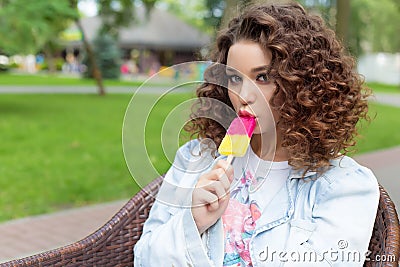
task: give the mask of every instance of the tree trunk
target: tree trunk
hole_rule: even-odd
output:
[[[226,28],[231,20],[232,19],[239,14],[239,9],[241,5],[241,1],[239,0],[226,0],[225,3],[226,6],[224,12],[221,22],[221,24],[220,28],[222,29]]]
[[[54,73],[57,71],[55,62],[52,49],[51,48],[49,44],[47,43],[44,47],[44,51],[43,51],[47,61],[48,68],[48,72],[53,74]]]
[[[336,27],[336,33],[340,41],[341,40],[343,44],[347,49],[349,47],[348,38],[349,21],[350,17],[350,0],[337,0]]]
[[[79,30],[81,31],[82,35],[82,39],[88,58],[89,61],[92,67],[92,74],[94,78],[96,81],[98,88],[98,94],[102,96],[106,94],[105,89],[103,84],[102,75],[98,66],[96,62],[94,53],[91,46],[86,38],[84,31],[79,19],[78,18],[75,22]]]

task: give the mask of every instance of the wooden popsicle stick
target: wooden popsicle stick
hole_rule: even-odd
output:
[[[230,155],[228,155],[227,161],[228,165],[231,165],[232,161],[234,157],[231,153]]]

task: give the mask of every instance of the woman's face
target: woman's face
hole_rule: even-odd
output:
[[[279,117],[277,113],[272,111],[269,107],[269,102],[275,89],[275,84],[267,77],[267,71],[272,59],[272,55],[269,50],[263,51],[259,44],[255,42],[247,40],[243,40],[236,43],[231,46],[228,52],[226,72],[228,79],[229,96],[235,110],[240,115],[249,115],[255,117],[257,124],[253,134],[262,134],[264,133],[275,134],[275,122]]]

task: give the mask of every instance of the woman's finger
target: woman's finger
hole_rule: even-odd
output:
[[[197,190],[196,195],[196,199],[197,199],[196,203],[193,203],[195,208],[196,207],[206,205],[210,205],[210,210],[217,210],[219,206],[218,199],[217,195],[211,192],[206,190],[203,188],[197,188],[194,190]]]
[[[219,199],[223,198],[227,193],[221,181],[214,181],[204,186],[203,189],[204,189],[212,193],[216,194],[216,195],[218,198]]]
[[[227,176],[225,172],[225,171],[220,168],[219,168],[208,173],[201,177],[196,185],[196,187],[203,187],[215,181],[220,181],[222,184],[225,191],[229,191],[230,189],[230,184],[231,184],[230,180]]]
[[[218,169],[220,168],[224,170],[226,174],[229,179],[230,182],[232,182],[233,178],[233,174],[234,174],[232,165],[228,164],[229,163],[225,160],[218,160],[213,169]]]

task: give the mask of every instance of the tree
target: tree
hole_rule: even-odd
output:
[[[26,54],[35,54],[44,47],[46,43],[53,41],[58,38],[58,33],[65,29],[68,25],[68,21],[78,17],[76,10],[71,8],[66,0],[59,1],[37,0],[33,2],[26,0],[16,0],[10,1],[0,0],[0,34],[2,37],[0,40],[0,46],[1,50],[9,54],[15,54],[19,53]]]
[[[77,27],[81,33],[82,35],[82,39],[83,45],[85,49],[88,60],[89,63],[90,61],[91,66],[92,78],[93,76],[97,84],[98,89],[98,93],[100,96],[105,95],[106,91],[103,83],[103,79],[101,73],[101,72],[97,64],[93,50],[91,45],[87,39],[82,25],[79,17],[76,17],[74,21]],[[70,7],[71,7],[76,10],[77,10],[78,0],[69,0]]]
[[[399,0],[383,0],[379,1],[373,0],[296,0],[300,3],[307,9],[320,14],[328,26],[335,30],[339,38],[353,55],[357,56],[368,51],[373,52],[381,51],[394,53],[399,51],[400,43],[400,4]],[[167,4],[170,11],[188,21],[192,24],[210,33],[215,34],[216,32],[215,28],[224,28],[231,18],[249,3],[288,2],[285,0],[210,0],[196,1],[197,5],[194,7],[191,1],[190,4],[183,4],[184,0],[160,0],[160,3]],[[199,22],[198,18],[192,14],[195,13],[203,16],[203,22]]]
[[[117,38],[118,36],[118,31],[121,26],[128,26],[134,19],[135,2],[143,4],[145,7],[147,17],[157,1],[157,0],[119,0],[96,0],[98,6],[99,14],[102,19],[102,25],[101,30],[100,28],[101,33],[106,33]]]
[[[221,28],[223,28],[227,27],[230,20],[235,16],[239,14],[242,6],[247,2],[249,2],[250,1],[242,0],[225,0],[226,5],[224,11],[221,22]]]
[[[102,26],[100,30],[101,33],[106,33],[117,38],[118,34],[119,27],[123,26],[127,26],[128,23],[133,19],[134,5],[134,1],[130,0],[121,0],[117,1],[113,0],[97,0],[98,7],[99,11],[99,15],[102,19]]]
[[[288,1],[284,0],[225,0],[225,6],[222,18],[221,24],[221,28],[222,28],[226,27],[231,19],[242,11],[242,9],[249,5],[254,4],[280,3],[279,2],[285,3]],[[218,0],[209,0],[213,2],[218,2]],[[331,0],[325,0],[329,2]]]
[[[120,60],[121,56],[120,51],[114,39],[111,35],[107,34],[99,34],[96,38],[93,43],[93,49],[96,56],[96,64],[101,72],[103,78],[108,79],[118,79],[120,75]],[[93,64],[87,64],[88,70],[84,75],[91,78],[93,74],[91,69]]]
[[[338,37],[343,43],[344,45],[348,47],[348,38],[350,14],[350,0],[337,0],[336,9],[337,10],[336,15],[336,33]]]
[[[99,15],[102,19],[102,25],[99,34],[106,34],[113,37],[116,41],[118,38],[118,31],[121,26],[127,26],[134,18],[133,13],[134,15],[135,0],[96,0],[99,12]],[[98,86],[100,95],[104,95],[105,91],[102,80],[102,73],[96,60],[96,54],[94,53],[92,48],[85,36],[83,28],[79,20],[77,20],[76,23],[83,36],[82,40],[87,54],[89,67],[92,71],[92,76],[96,79]],[[147,14],[155,4],[157,0],[142,0],[141,2],[145,5]],[[77,0],[70,0],[73,6],[77,6]]]
[[[52,54],[49,50],[53,47],[60,32],[66,28],[71,20],[75,22],[82,33],[84,46],[88,54],[91,55],[91,61],[95,62],[93,53],[91,51],[91,47],[85,37],[82,26],[80,23],[77,6],[78,0],[61,0],[57,1],[37,0],[33,2],[28,0],[16,0],[10,1],[4,0],[0,0],[0,35],[7,38],[0,38],[0,47],[3,52],[10,54],[15,54],[19,53],[26,54],[36,54],[39,50],[44,49],[48,58]],[[102,84],[101,74],[95,66],[93,73],[98,84],[100,96],[105,93],[104,87]]]
[[[396,0],[383,0],[379,1],[371,0],[352,0],[351,5],[352,10],[350,28],[350,47],[353,53],[357,55],[367,52],[384,52],[395,53],[400,51],[400,3]]]
[[[222,9],[215,8],[215,14],[213,15],[211,11],[208,7],[208,2],[218,2],[224,4],[224,0],[203,0],[199,1],[177,0],[159,0],[153,5],[157,4],[158,7],[162,9],[166,9],[180,19],[204,32],[211,34],[215,32],[215,28],[216,22],[214,19],[216,14],[217,18],[220,12],[219,18],[222,13]]]
[[[366,52],[387,52],[392,53],[399,52],[400,42],[400,8],[400,3],[396,0],[380,0],[382,1],[371,0],[297,0],[310,9],[317,9],[326,21],[328,25],[335,29],[337,34],[353,55],[358,56]]]
[[[224,13],[225,6],[226,4],[224,0],[206,0],[206,5],[205,5],[208,11],[206,17],[205,16],[205,21],[207,25],[217,29],[221,26],[222,17]]]

